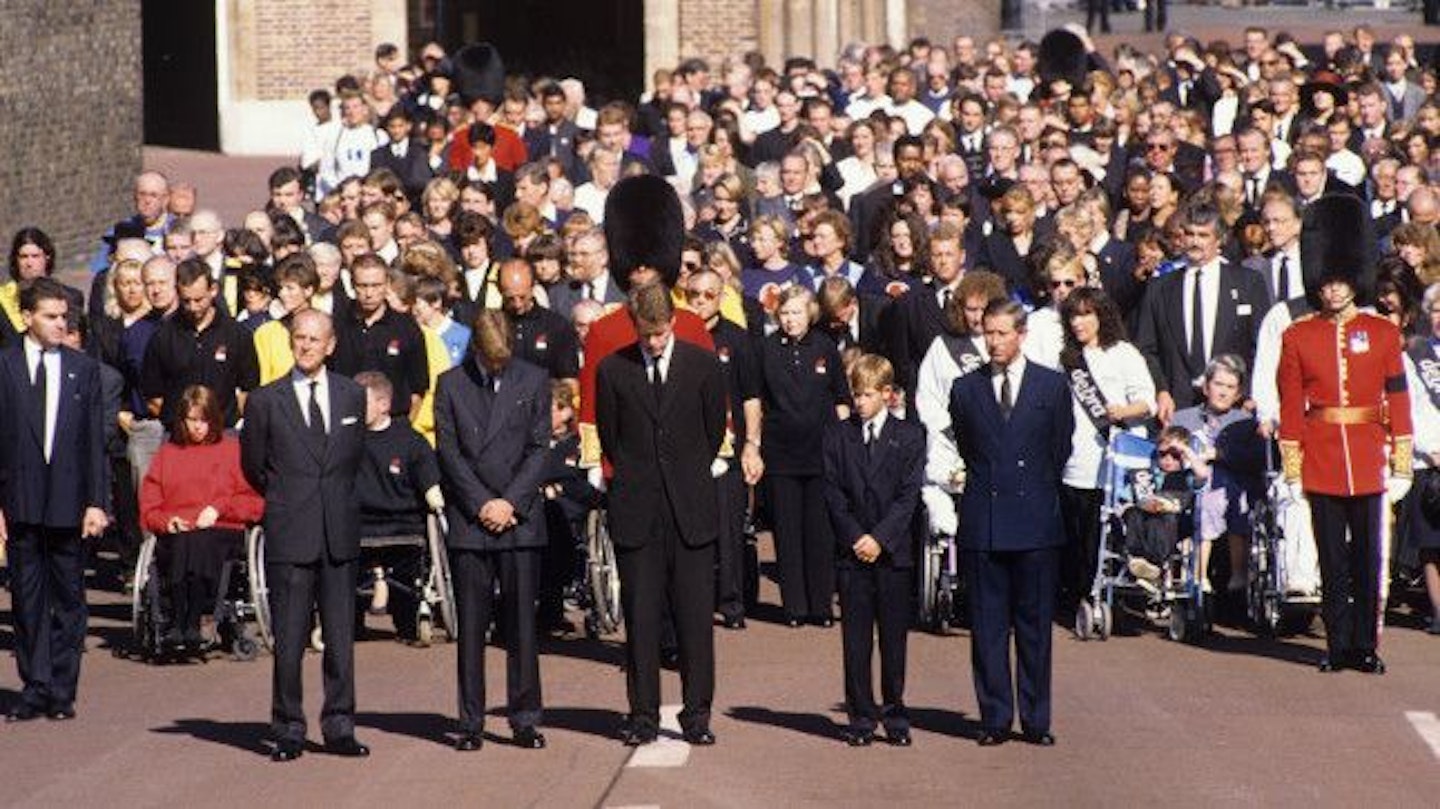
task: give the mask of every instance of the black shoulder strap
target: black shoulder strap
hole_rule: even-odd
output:
[[[1407,353],[1414,364],[1422,385],[1424,386],[1433,406],[1440,410],[1440,359],[1437,359],[1427,340],[1413,340],[1407,348]]]
[[[1101,436],[1108,436],[1111,425],[1107,409],[1108,404],[1103,394],[1095,382],[1082,351],[1062,351],[1062,361],[1072,394]]]
[[[942,332],[940,336],[955,363],[959,369],[962,377],[980,368],[985,362],[985,358],[980,354],[971,338],[954,335],[948,332]]]

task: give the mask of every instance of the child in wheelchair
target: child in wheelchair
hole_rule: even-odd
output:
[[[1193,539],[1197,494],[1211,475],[1206,458],[1192,447],[1192,433],[1183,427],[1172,426],[1162,431],[1149,467],[1131,471],[1126,482],[1128,490],[1127,505],[1121,516],[1124,525],[1126,566],[1138,585],[1152,595],[1157,594],[1162,586],[1165,568],[1183,548],[1182,544]],[[1202,536],[1202,560],[1208,557],[1209,540]]]
[[[601,495],[589,482],[585,470],[579,467],[580,446],[578,433],[575,428],[574,389],[568,381],[556,380],[551,384],[552,406],[552,433],[543,489],[548,544],[542,562],[542,578],[540,596],[540,627],[551,632],[567,632],[573,628],[564,615],[565,590],[574,588],[583,575],[584,526],[589,513],[600,505]]]
[[[378,615],[391,614],[398,637],[411,642],[417,639],[420,582],[424,574],[425,539],[428,532],[427,515],[441,506],[439,465],[433,450],[408,421],[391,419],[390,411],[394,388],[383,374],[371,371],[358,374],[354,380],[366,389],[367,407],[364,457],[356,482],[356,495],[360,503],[362,543],[361,592],[369,592],[368,612]]]

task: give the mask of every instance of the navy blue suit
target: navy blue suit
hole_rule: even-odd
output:
[[[551,397],[547,372],[522,360],[512,360],[498,377],[498,387],[473,359],[442,374],[437,384],[435,411],[437,441],[450,532],[447,538],[460,614],[457,659],[461,729],[466,733],[480,733],[485,714],[485,637],[496,609],[495,584],[500,584],[500,610],[507,650],[507,703],[512,728],[533,727],[540,721],[542,703],[535,604],[539,594],[541,556],[547,540],[542,489],[549,450]],[[512,504],[517,525],[498,533],[489,531],[477,518],[485,503],[500,498]]]
[[[959,545],[962,551],[972,614],[972,667],[983,728],[1001,736],[1010,730],[1015,711],[1010,666],[1009,636],[1015,632],[1020,717],[1023,730],[1035,733],[1049,732],[1050,720],[1051,629],[1060,549],[1066,541],[1060,506],[1062,471],[1071,452],[1073,421],[1070,390],[1060,373],[1026,362],[1009,420],[1002,417],[991,373],[975,373],[960,377],[951,389],[950,411],[956,442],[967,468],[967,478],[960,505]]]
[[[59,347],[59,389],[50,461],[44,455],[45,412],[33,387],[23,342],[0,355],[0,463],[0,504],[9,534],[8,549],[13,606],[16,657],[23,688],[21,701],[36,711],[67,709],[75,702],[87,617],[83,583],[85,555],[80,535],[83,514],[88,507],[104,508],[107,503],[108,477],[103,420],[104,404],[98,363],[83,353]]]
[[[912,522],[918,503],[925,461],[926,433],[919,423],[888,416],[870,448],[866,445],[861,418],[855,417],[829,426],[824,437],[825,499],[837,547],[846,704],[852,729],[869,732],[882,720],[889,735],[909,728],[903,699],[907,632],[911,614],[910,570],[914,564]],[[872,684],[872,626],[879,630],[882,708],[876,709]],[[867,533],[882,546],[882,554],[871,564],[856,559],[853,545]]]

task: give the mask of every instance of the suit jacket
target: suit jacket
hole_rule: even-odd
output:
[[[711,475],[711,464],[720,448],[726,425],[725,387],[719,362],[713,354],[676,338],[661,399],[656,401],[639,345],[634,343],[604,357],[597,367],[596,423],[602,451],[612,464],[614,475],[609,488],[609,525],[615,545],[625,548],[642,547],[663,537],[664,512],[672,514],[685,546],[700,547],[716,541],[719,531],[718,489]]]
[[[572,120],[565,119],[556,128],[556,132],[552,135],[548,123],[528,129],[524,138],[529,160],[534,161],[548,158],[553,155],[561,162],[565,175],[573,184],[578,185],[580,174],[578,170],[580,163],[575,150],[580,136],[580,130]]]
[[[570,322],[573,306],[584,298],[584,284],[576,281],[560,282],[548,290],[549,308]],[[621,291],[612,275],[607,283],[602,304],[626,303],[626,294]]]
[[[890,306],[897,314],[890,319],[892,329],[888,355],[895,365],[897,384],[906,391],[914,392],[915,373],[936,337],[948,330],[948,323],[939,302],[936,289],[928,284],[912,290]]]
[[[50,464],[44,458],[45,413],[34,394],[22,343],[18,343],[0,354],[0,435],[0,507],[9,526],[20,523],[67,529],[80,527],[86,507],[107,508],[109,487],[104,425],[105,401],[98,361],[68,347],[60,347],[60,387]]]
[[[329,431],[322,441],[308,429],[289,373],[251,393],[247,401],[244,427],[240,436],[242,469],[249,484],[265,498],[266,561],[294,564],[349,561],[359,556],[360,508],[355,492],[356,478],[363,458],[366,402],[364,389],[348,378],[329,371]]]
[[[849,211],[853,232],[851,255],[856,261],[865,261],[873,252],[877,242],[875,230],[878,224],[894,205],[897,194],[898,183],[885,183],[877,182],[868,189],[851,197]]]
[[[548,374],[539,367],[519,359],[512,360],[501,375],[499,392],[488,390],[477,362],[471,359],[441,375],[437,384],[435,411],[437,446],[445,494],[449,547],[482,551],[543,547],[545,543],[543,500],[538,494],[544,481],[549,448],[551,400]],[[496,535],[479,523],[478,514],[484,503],[496,498],[507,500],[515,509],[517,526]]]
[[[394,156],[390,144],[381,145],[372,151],[370,162],[371,169],[386,168],[394,172],[399,178],[406,194],[410,198],[412,205],[417,204],[426,185],[434,175],[429,163],[429,152],[424,142],[416,138],[410,138],[404,159]],[[319,233],[315,232],[314,237],[318,238]]]
[[[1204,374],[1205,367],[1192,364],[1185,332],[1188,313],[1184,311],[1184,288],[1188,272],[1176,271],[1151,281],[1142,301],[1135,344],[1145,357],[1158,391],[1169,392],[1178,409],[1199,403],[1193,382]],[[1213,325],[1210,358],[1227,353],[1237,354],[1252,368],[1261,321],[1271,305],[1266,278],[1254,270],[1222,261],[1217,311],[1207,314]]]
[[[840,559],[854,562],[853,545],[862,536],[869,533],[880,544],[893,567],[906,568],[913,566],[912,520],[918,505],[925,461],[926,433],[920,423],[888,416],[877,437],[874,452],[866,448],[862,422],[857,415],[845,421],[833,423],[824,437],[825,499]]]
[[[1128,243],[1111,237],[1096,255],[1097,263],[1103,289],[1116,303],[1122,313],[1133,312],[1138,305],[1144,290],[1143,284],[1135,280],[1134,271],[1138,258],[1135,247]]]
[[[1000,228],[995,228],[989,235],[985,236],[981,244],[980,253],[975,262],[975,267],[987,269],[1001,276],[1006,282],[1008,290],[1011,294],[1018,294],[1026,300],[1033,300],[1035,296],[1027,258],[1020,255],[1010,235]],[[1038,232],[1032,240],[1032,252],[1037,245],[1039,238]]]
[[[1072,450],[1073,416],[1070,390],[1062,374],[1027,361],[1010,419],[1002,418],[990,373],[967,373],[952,384],[949,407],[956,443],[967,468],[967,479],[959,509],[962,516],[958,540],[962,549],[970,551],[1029,551],[1062,546],[1066,540],[1059,506],[1063,470]]]

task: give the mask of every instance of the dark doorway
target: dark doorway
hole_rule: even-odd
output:
[[[592,105],[618,99],[633,101],[644,86],[644,39],[643,22],[644,0],[448,0],[437,3],[437,36],[450,50],[471,41],[488,41],[500,50],[508,73],[579,78],[585,83]]]
[[[215,3],[192,0],[144,0],[143,10],[144,140],[149,144],[213,151],[219,149]]]

